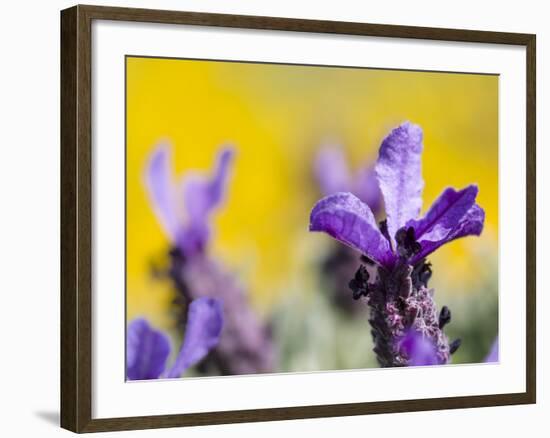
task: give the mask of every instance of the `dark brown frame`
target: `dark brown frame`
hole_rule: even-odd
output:
[[[536,403],[536,223],[536,153],[535,149],[536,131],[535,119],[536,103],[536,35],[525,34],[388,25],[281,18],[89,6],[80,5],[61,11],[61,426],[75,432],[89,432],[264,421],[372,414]],[[92,244],[91,201],[92,197],[91,112],[91,20],[112,20],[306,32],[501,44],[525,46],[527,55],[526,70],[527,77],[526,100],[527,195],[526,296],[527,304],[526,343],[527,347],[526,392],[505,394],[313,406],[120,418],[92,419],[92,360],[91,252]]]

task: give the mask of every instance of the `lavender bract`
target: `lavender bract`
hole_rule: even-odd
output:
[[[244,290],[234,277],[208,256],[208,244],[212,237],[210,222],[212,214],[223,203],[229,179],[234,153],[233,148],[221,148],[212,175],[206,175],[196,172],[187,173],[174,182],[171,167],[171,153],[168,146],[162,145],[154,149],[146,169],[145,183],[156,215],[171,242],[169,276],[178,293],[175,303],[179,309],[179,325],[183,327],[186,321],[186,309],[190,302],[201,297],[214,297],[223,300],[225,328],[219,343],[204,363],[207,367],[214,366],[221,374],[237,374],[269,372],[273,369],[274,351],[268,331],[258,320],[248,301]]]
[[[162,378],[178,378],[190,367],[204,359],[208,352],[218,344],[223,325],[223,314],[221,301],[205,297],[194,300],[189,306],[188,316],[184,340],[174,363],[170,369],[166,370],[167,361],[171,350],[170,342],[168,336],[162,332],[151,327],[147,320],[142,318],[134,320],[129,324],[127,334],[127,380],[144,380]]]
[[[349,284],[355,298],[365,297],[370,307],[370,320],[378,361],[383,366],[401,366],[410,365],[410,360],[399,347],[411,328],[434,345],[439,364],[447,363],[459,344],[458,340],[450,344],[442,329],[450,320],[450,312],[445,306],[438,315],[433,298],[433,290],[426,288],[431,275],[431,266],[425,258],[442,245],[458,238],[470,235],[480,235],[483,228],[484,212],[475,202],[478,190],[477,186],[471,185],[459,191],[451,188],[446,188],[423,217],[418,219],[421,210],[423,182],[421,174],[422,130],[416,125],[406,122],[396,128],[383,140],[375,167],[375,171],[385,205],[386,219],[378,224],[370,207],[350,192],[340,192],[321,199],[314,207],[310,216],[310,231],[323,231],[339,241],[361,252],[366,265],[376,266],[376,276],[371,275],[363,265]]]

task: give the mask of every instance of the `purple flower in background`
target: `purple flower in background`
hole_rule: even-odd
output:
[[[499,340],[497,335],[492,345],[489,353],[485,359],[484,362],[488,363],[497,362],[499,361]]]
[[[161,331],[152,328],[146,320],[141,318],[133,321],[129,324],[127,334],[127,380],[142,380],[162,378],[178,378],[190,367],[199,362],[218,344],[223,325],[222,303],[218,300],[204,297],[194,300],[189,306],[185,335],[181,348],[171,368],[166,369],[167,362],[171,349],[169,337]]]
[[[234,155],[233,149],[226,147],[218,154],[217,161],[213,174],[209,177],[198,173],[188,173],[179,181],[174,181],[171,168],[171,151],[167,145],[160,145],[153,153],[148,164],[146,174],[146,185],[156,216],[170,239],[187,257],[204,252],[210,236],[210,216],[222,203],[229,175],[230,166]]]
[[[340,192],[323,198],[313,208],[310,218],[310,231],[322,231],[343,243],[359,251],[363,256],[366,264],[377,268],[375,277],[362,265],[350,283],[354,298],[366,297],[371,310],[370,322],[372,327],[377,357],[382,366],[401,366],[410,364],[410,360],[399,348],[399,343],[412,328],[435,346],[439,363],[447,363],[460,344],[459,340],[449,343],[442,329],[450,320],[450,310],[444,306],[438,316],[433,299],[433,291],[426,288],[431,275],[431,265],[424,259],[439,247],[458,238],[470,235],[480,235],[484,221],[484,211],[475,202],[478,190],[474,184],[458,191],[452,188],[446,188],[423,217],[419,218],[422,205],[423,182],[421,173],[422,129],[416,125],[406,122],[393,130],[382,142],[375,168],[375,172],[384,202],[386,219],[378,224],[370,207],[350,192]]]
[[[320,187],[322,193],[326,196],[341,192],[351,192],[369,206],[376,215],[381,207],[381,194],[378,182],[374,170],[373,166],[363,166],[354,174],[351,173],[346,158],[342,149],[338,147],[328,145],[323,147],[318,151],[314,165],[315,175]]]
[[[218,154],[211,176],[190,171],[173,181],[170,149],[164,144],[154,150],[146,168],[145,183],[156,215],[171,241],[170,266],[167,273],[178,293],[175,302],[179,310],[179,325],[183,328],[187,318],[186,307],[194,300],[204,297],[215,297],[224,302],[224,331],[217,346],[202,364],[203,371],[213,367],[221,374],[240,374],[272,372],[274,363],[274,350],[268,330],[260,322],[250,305],[247,295],[237,280],[218,263],[209,257],[207,247],[212,234],[210,224],[212,214],[223,202],[227,189],[234,152],[232,148],[222,148]]]

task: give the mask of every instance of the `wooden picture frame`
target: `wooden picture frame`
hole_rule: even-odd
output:
[[[342,22],[267,17],[88,6],[79,5],[61,12],[61,426],[75,432],[89,432],[296,419],[507,405],[536,403],[536,286],[535,281],[536,257],[535,224],[536,212],[535,119],[536,103],[535,98],[536,82],[535,73],[536,35],[526,34]],[[98,419],[92,418],[92,206],[92,106],[91,73],[92,68],[91,29],[93,20],[105,20],[302,32],[497,44],[522,46],[526,48],[526,140],[527,166],[526,219],[527,223],[526,250],[526,389],[524,393],[340,404],[169,415]]]

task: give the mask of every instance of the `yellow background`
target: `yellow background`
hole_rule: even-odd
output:
[[[496,273],[498,209],[498,76],[461,74],[161,59],[128,57],[127,66],[127,316],[147,315],[156,325],[167,328],[171,325],[166,310],[172,295],[168,283],[151,280],[151,262],[164,256],[168,243],[151,209],[143,184],[143,172],[148,155],[161,140],[173,145],[175,173],[180,174],[188,169],[211,170],[218,147],[227,143],[235,145],[237,153],[226,202],[215,218],[211,254],[228,265],[248,288],[255,306],[266,313],[290,290],[310,285],[311,262],[329,243],[329,236],[307,232],[309,211],[320,195],[311,169],[318,145],[329,142],[343,145],[354,171],[360,165],[375,160],[381,140],[395,126],[406,120],[419,124],[424,131],[423,175],[425,182],[423,212],[446,186],[460,187],[476,182],[480,188],[478,202],[486,211],[486,224],[482,237],[462,239],[442,248],[430,258],[434,266],[433,285],[444,294],[467,294]]]

